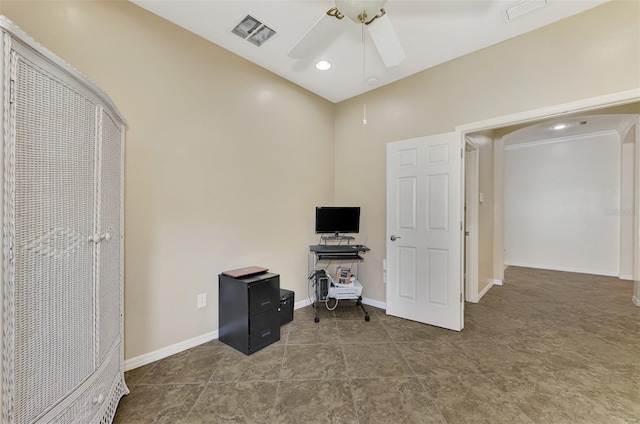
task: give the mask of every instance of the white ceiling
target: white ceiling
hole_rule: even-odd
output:
[[[334,5],[333,0],[282,0],[278,1],[202,0],[130,0],[134,3],[332,102],[339,102],[453,59],[584,11],[610,0],[548,0],[548,5],[508,22],[503,15],[506,9],[518,4],[519,0],[389,0],[385,8],[407,56],[402,64],[386,69],[365,30],[364,50],[361,25],[345,19],[339,22],[337,32],[317,46],[304,59],[291,59],[287,54],[326,11]],[[230,32],[246,15],[251,15],[276,31],[276,35],[259,48]],[[328,71],[318,71],[314,64],[321,59],[329,60],[334,66]],[[367,83],[372,77],[377,79],[377,83]]]

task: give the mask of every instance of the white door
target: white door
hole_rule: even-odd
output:
[[[387,151],[387,314],[458,331],[463,328],[462,231],[462,137],[460,133],[444,134],[388,143]]]

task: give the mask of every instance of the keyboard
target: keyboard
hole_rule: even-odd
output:
[[[359,261],[363,260],[362,256],[361,256],[356,253],[351,254],[335,253],[317,253],[317,260],[346,260]]]
[[[349,254],[356,255],[361,252],[365,252],[371,250],[365,246],[361,245],[309,245],[310,251],[315,252],[319,254]]]

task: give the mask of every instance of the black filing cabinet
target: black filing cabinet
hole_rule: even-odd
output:
[[[219,274],[219,340],[247,355],[251,354],[279,340],[281,319],[279,309],[280,300],[279,275],[266,272],[246,277],[234,278],[223,274]]]

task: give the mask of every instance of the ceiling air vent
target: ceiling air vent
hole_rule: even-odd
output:
[[[512,7],[505,10],[505,20],[509,21],[522,16],[535,10],[541,7],[548,5],[549,0],[522,0]]]
[[[259,47],[272,37],[276,32],[261,22],[249,15],[248,15],[231,31],[235,34],[255,45]]]

